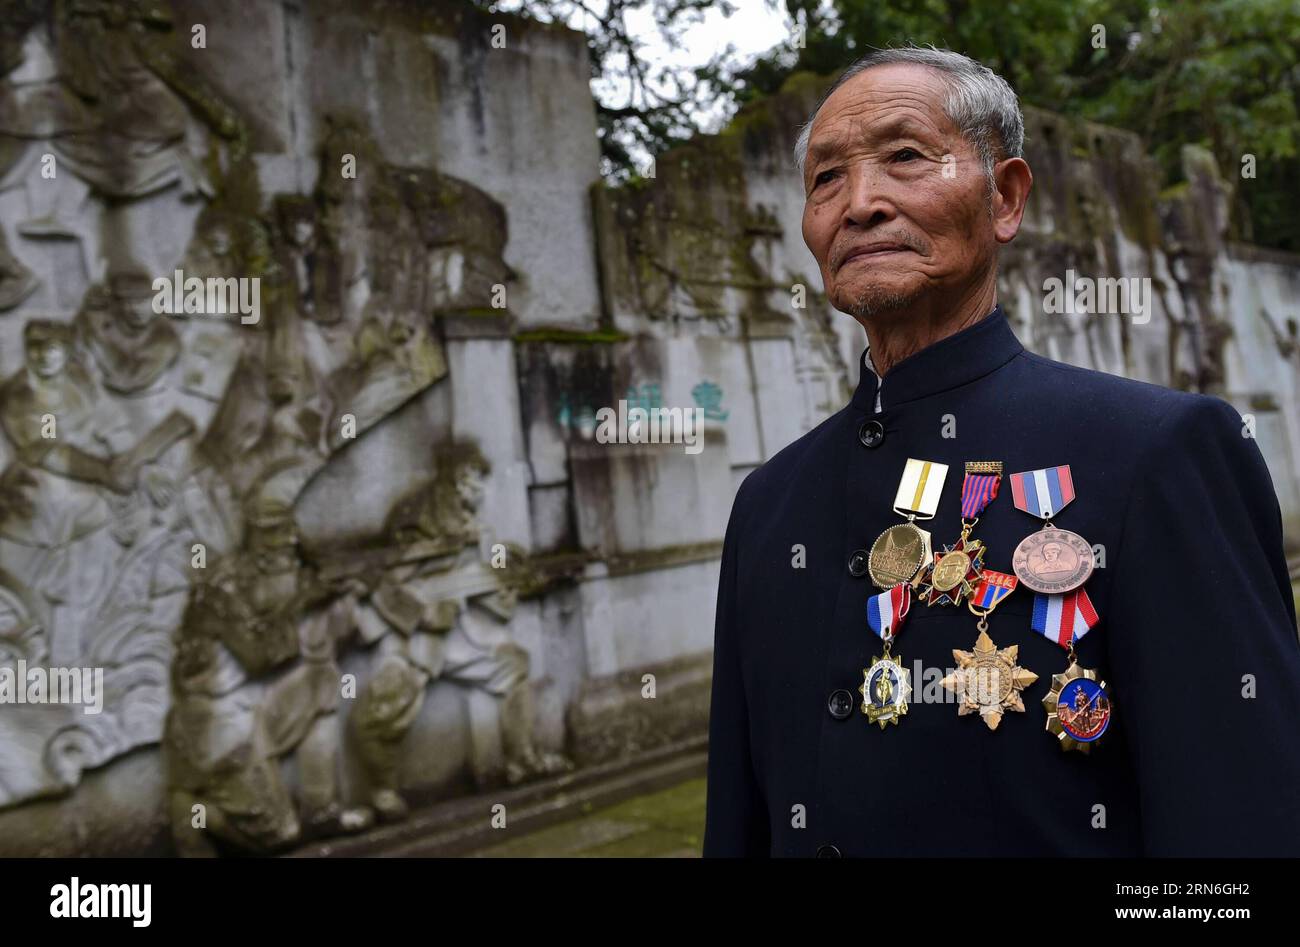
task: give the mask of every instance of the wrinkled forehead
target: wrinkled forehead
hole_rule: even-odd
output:
[[[930,67],[909,63],[874,66],[848,80],[831,94],[818,110],[810,130],[808,164],[848,147],[865,145],[907,136],[947,140],[959,134],[943,109],[949,90],[940,72]]]

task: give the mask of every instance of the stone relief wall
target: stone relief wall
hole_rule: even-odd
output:
[[[405,817],[408,807],[557,773],[699,736],[705,725],[718,556],[734,489],[749,471],[843,405],[855,384],[862,329],[827,306],[799,231],[802,193],[788,154],[821,84],[803,76],[730,126],[658,158],[655,180],[614,190],[600,184],[583,37],[509,17],[481,18],[447,2],[2,0],[0,25],[0,667],[103,669],[102,713],[33,698],[0,706],[0,854],[267,852]],[[1187,152],[1188,185],[1160,195],[1137,138],[1030,112],[1030,153],[1038,184],[1025,231],[1006,256],[1000,292],[1027,346],[1066,361],[1220,394],[1255,417],[1292,537],[1300,537],[1299,260],[1224,242],[1224,182],[1203,154]],[[1072,268],[1090,276],[1152,274],[1158,290],[1150,324],[1117,317],[1044,315],[1042,281]],[[701,409],[706,449],[596,442],[596,411],[618,404]],[[158,313],[157,279],[176,281],[173,311]],[[655,674],[657,699],[643,700],[644,674]],[[494,24],[505,26],[505,49],[491,46]],[[219,290],[192,298],[192,279]]]

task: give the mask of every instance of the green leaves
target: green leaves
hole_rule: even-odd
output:
[[[1239,182],[1239,214],[1250,239],[1264,245],[1300,250],[1300,221],[1295,214],[1300,168],[1300,4],[1293,0],[1187,0],[1161,4],[1153,0],[1011,0],[1001,3],[974,3],[969,0],[902,0],[885,5],[872,0],[832,0],[830,13],[811,14],[814,0],[786,0],[787,11],[810,11],[809,42],[796,62],[788,67],[772,53],[737,78],[747,86],[733,92],[740,101],[775,91],[790,72],[808,70],[830,76],[872,46],[898,45],[908,41],[945,46],[981,60],[1010,81],[1023,102],[1135,131],[1144,136],[1169,185],[1179,181],[1181,145],[1193,142],[1211,148],[1225,176],[1238,175],[1243,154],[1256,155],[1259,177]]]

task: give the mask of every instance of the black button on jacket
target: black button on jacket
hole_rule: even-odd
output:
[[[1061,364],[1025,351],[998,308],[988,318],[898,363],[881,383],[882,412],[874,413],[877,380],[866,371],[849,405],[749,474],[737,494],[725,539],[716,620],[704,854],[813,857],[832,848],[846,857],[894,855],[1300,855],[1300,646],[1283,552],[1279,506],[1265,462],[1235,409],[1220,400]],[[1089,755],[1063,752],[1047,728],[1042,699],[1067,662],[1064,650],[1030,629],[1033,592],[1021,585],[991,614],[988,633],[999,648],[1019,645],[1019,664],[1039,676],[1023,693],[1025,713],[1007,712],[994,732],[975,714],[958,717],[956,703],[921,700],[937,679],[916,678],[909,714],[882,731],[861,713],[857,687],[881,643],[866,624],[866,600],[881,590],[844,568],[847,560],[900,518],[890,508],[908,457],[951,465],[935,518],[924,523],[937,548],[958,538],[964,462],[996,459],[1005,463],[1001,490],[972,533],[987,545],[986,567],[1009,574],[1015,544],[1043,524],[1013,506],[1008,474],[1069,463],[1077,496],[1053,521],[1102,547],[1104,561],[1085,585],[1101,621],[1078,645],[1079,664],[1098,670],[1115,702],[1110,729]],[[955,666],[953,649],[971,650],[978,633],[969,610],[916,603],[893,648],[906,667],[938,675]],[[853,714],[841,720],[827,712],[827,694],[852,692]],[[879,421],[883,434],[862,436],[868,420]],[[797,544],[806,548],[806,567],[795,568]]]

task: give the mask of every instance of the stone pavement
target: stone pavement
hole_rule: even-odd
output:
[[[705,810],[705,779],[695,778],[669,788],[631,798],[609,807],[584,806],[586,813],[576,818],[488,847],[468,853],[471,857],[699,857],[702,845]]]

